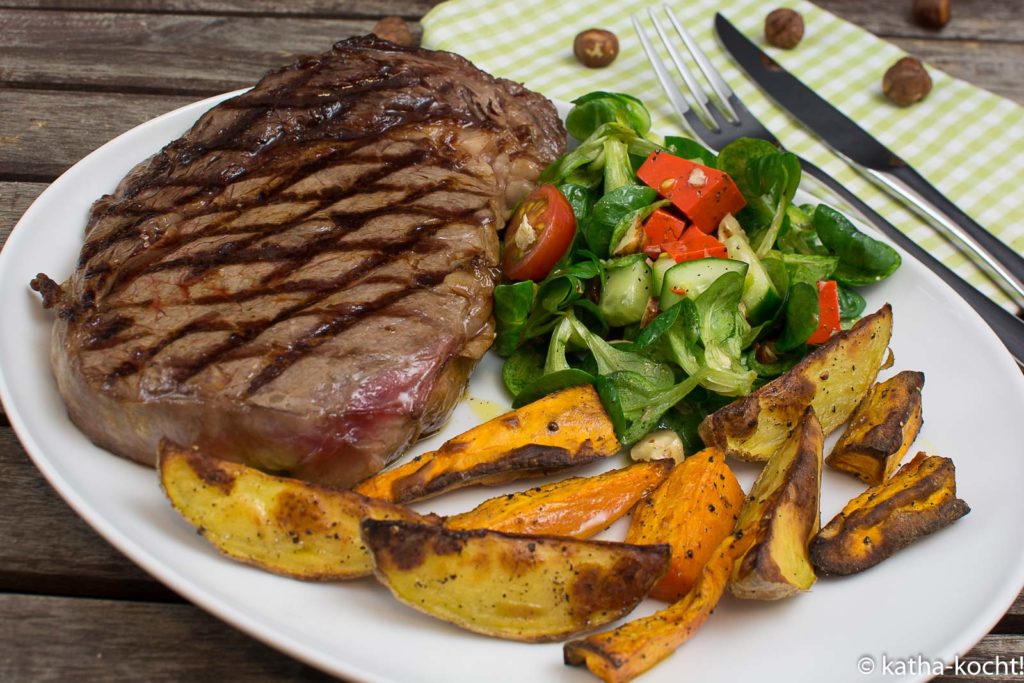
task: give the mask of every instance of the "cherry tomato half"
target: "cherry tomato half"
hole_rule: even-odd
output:
[[[540,186],[521,202],[510,219],[505,234],[505,247],[502,265],[505,276],[512,280],[542,280],[571,246],[576,230],[575,216],[569,203],[555,186],[550,184]]]

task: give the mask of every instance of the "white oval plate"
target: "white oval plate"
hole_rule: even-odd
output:
[[[562,665],[561,644],[527,645],[473,635],[404,607],[372,580],[316,585],[278,577],[222,558],[176,515],[160,492],[154,472],[95,447],[68,420],[47,360],[51,319],[27,284],[38,271],[62,280],[73,270],[90,204],[103,193],[111,191],[130,168],[178,136],[223,96],[189,105],[137,127],[90,154],[50,186],[24,215],[0,255],[0,393],[13,428],[45,477],[90,525],[144,569],[191,601],[265,643],[334,674],[368,682],[592,681],[587,672]],[[868,292],[869,311],[887,301],[893,303],[895,368],[925,371],[924,427],[914,447],[954,458],[960,494],[974,510],[955,525],[911,546],[875,569],[846,579],[820,580],[808,594],[777,603],[742,602],[727,596],[697,637],[642,679],[649,682],[822,681],[926,681],[929,671],[893,676],[882,670],[882,657],[949,661],[970,649],[998,621],[1024,584],[1024,498],[1019,491],[1024,478],[1024,377],[995,336],[956,294],[921,265],[905,257],[904,265],[892,278]],[[414,452],[425,450],[481,421],[481,406],[508,405],[499,378],[500,360],[488,355],[474,374],[468,395],[443,433],[418,444]],[[826,470],[822,493],[824,522],[863,489],[851,477]],[[429,502],[441,515],[464,510],[500,490],[464,490]],[[757,471],[751,466],[736,465],[743,484],[748,487]],[[648,599],[630,617],[651,613],[660,605]],[[621,538],[623,521],[606,534]]]

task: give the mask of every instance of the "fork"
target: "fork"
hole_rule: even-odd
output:
[[[691,35],[667,6],[661,6],[664,13],[716,95],[717,102],[711,99],[681,55],[651,6],[647,12],[658,36],[691,94],[696,106],[692,108],[674,82],[664,62],[655,50],[648,34],[637,13],[631,16],[634,29],[662,87],[674,108],[691,130],[706,146],[717,152],[740,137],[760,138],[782,149],[782,144],[747,108],[729,87]],[[860,213],[862,217],[953,288],[989,325],[1020,365],[1024,368],[1024,320],[998,305],[935,258],[822,169],[798,155],[803,172],[813,177]]]

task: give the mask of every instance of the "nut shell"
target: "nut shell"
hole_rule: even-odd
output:
[[[883,79],[882,90],[886,97],[895,104],[905,107],[924,99],[930,92],[932,88],[932,80],[923,65],[918,59],[911,57],[903,57],[887,70]]]
[[[408,25],[406,21],[400,17],[394,16],[387,16],[379,20],[373,27],[372,33],[382,39],[387,40],[398,45],[409,47],[414,45],[415,41]]]
[[[580,63],[589,68],[601,68],[609,65],[617,58],[619,51],[619,43],[615,33],[602,29],[593,28],[581,32],[575,38],[573,48],[574,54]]]
[[[797,46],[802,40],[805,28],[802,16],[794,10],[786,8],[779,8],[769,13],[765,20],[765,38],[768,43],[776,47],[787,49],[791,49]]]
[[[940,29],[948,23],[951,17],[951,5],[950,0],[914,0],[912,8],[912,13],[915,23],[922,26],[935,29]]]

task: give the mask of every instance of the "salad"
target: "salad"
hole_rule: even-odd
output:
[[[593,92],[574,101],[565,126],[580,144],[547,168],[540,177],[540,186],[517,206],[504,235],[502,266],[505,280],[495,288],[496,351],[505,358],[501,376],[517,407],[566,387],[591,384],[596,388],[623,444],[633,444],[655,429],[670,429],[678,434],[688,454],[703,446],[696,428],[704,416],[783,373],[836,332],[853,324],[866,307],[858,289],[888,278],[902,263],[894,249],[860,231],[843,214],[826,204],[798,205],[793,200],[802,175],[797,157],[762,140],[742,138],[724,147],[717,156],[690,138],[670,136],[659,141],[650,134],[650,113],[639,99],[621,93]]]

